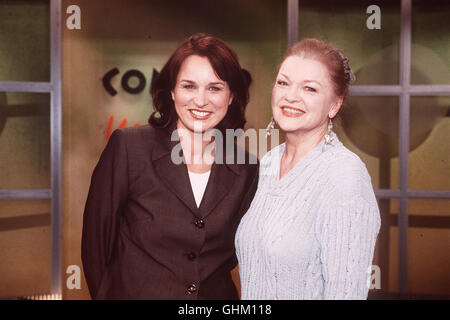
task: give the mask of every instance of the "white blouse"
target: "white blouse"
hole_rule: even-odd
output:
[[[197,207],[199,207],[203,197],[209,178],[211,170],[204,173],[196,173],[189,171],[188,172],[190,181]]]

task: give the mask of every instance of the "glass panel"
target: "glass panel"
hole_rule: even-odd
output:
[[[0,81],[50,81],[50,16],[49,1],[21,0],[2,0],[0,6]]]
[[[399,282],[398,271],[398,267],[399,261],[398,257],[399,253],[398,246],[398,240],[399,234],[397,225],[389,227],[389,261],[388,284],[388,293],[398,293]]]
[[[390,84],[399,84],[399,48],[400,26],[400,1],[385,1],[378,5],[380,9],[380,29],[369,29],[366,24],[373,14],[366,14],[367,8],[375,3],[371,0],[357,1],[339,1],[338,6],[335,1],[328,0],[324,1],[307,0],[299,2],[299,39],[313,37],[329,41],[344,51],[356,76],[355,85]]]
[[[450,268],[450,260],[448,254],[448,245],[450,238],[450,200],[436,200],[410,199],[408,203],[408,218],[409,222],[408,239],[408,294],[441,295],[446,295],[450,294],[447,283],[443,280],[448,277],[447,273]],[[380,244],[388,242],[389,254],[389,274],[382,273],[382,277],[389,276],[389,292],[397,292],[398,282],[398,225],[397,221],[399,201],[392,198],[389,205],[389,219],[384,213],[382,201],[389,201],[385,200],[378,201],[382,215],[382,230],[378,240]],[[387,224],[390,231],[389,239],[383,239],[383,230]],[[385,257],[380,248],[379,259]]]
[[[450,288],[448,284],[450,265],[449,245],[450,241],[450,200],[409,200],[409,216],[408,251],[408,285],[410,293],[418,294],[441,295],[450,295]]]
[[[43,200],[0,200],[0,255],[1,259],[0,268],[0,297],[12,297],[39,294],[50,293],[51,265],[51,231],[50,224],[51,210],[50,200],[47,199]]]
[[[29,189],[50,188],[50,95],[46,93],[9,93],[0,92],[0,189]]]
[[[450,217],[450,200],[432,199],[410,199],[408,203],[409,217],[418,216],[417,220],[423,218],[428,221],[426,217],[432,217],[430,218],[439,217]],[[441,224],[430,224],[427,222],[424,224],[417,224],[414,222],[416,218],[414,217],[410,219],[409,227],[423,227],[427,226],[435,228],[444,227],[449,228],[448,222]]]
[[[450,29],[448,26],[448,20],[450,9],[450,2],[447,0],[439,0],[417,1],[412,2],[412,35],[411,58],[411,84],[450,84]]]
[[[336,121],[335,130],[339,138],[345,146],[358,155],[365,164],[371,176],[374,189],[398,189],[398,97],[349,97],[340,111],[340,120]]]
[[[449,177],[450,167],[450,150],[449,145],[450,125],[450,119],[449,115],[450,107],[450,96],[424,97],[416,97],[411,97],[410,140],[409,167],[409,189],[450,190],[450,181]]]

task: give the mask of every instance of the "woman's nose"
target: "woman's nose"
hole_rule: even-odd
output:
[[[194,98],[194,102],[197,107],[203,107],[207,104],[207,100],[206,93],[204,89],[199,89],[196,93],[196,94]]]
[[[292,85],[289,89],[285,97],[288,102],[296,102],[300,100],[300,91],[298,87]]]

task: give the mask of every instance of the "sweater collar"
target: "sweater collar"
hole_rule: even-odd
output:
[[[336,147],[342,145],[336,134],[333,132],[331,133],[332,139],[327,145],[325,138],[315,147],[311,150],[301,159],[293,167],[281,180],[279,179],[281,158],[285,150],[285,142],[272,150],[270,156],[269,167],[264,170],[266,175],[273,175],[274,183],[273,187],[279,187],[288,185],[297,179],[297,172],[302,172],[317,161],[324,155],[331,151]]]

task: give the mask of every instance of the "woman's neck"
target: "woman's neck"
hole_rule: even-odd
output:
[[[304,131],[287,132],[285,135],[285,145],[286,147],[283,155],[283,159],[285,163],[296,163],[319,144],[323,139],[327,131],[327,127],[321,127],[316,130]]]
[[[201,132],[195,132],[186,128],[180,123],[178,121],[177,127],[180,140],[187,166],[189,171],[197,173],[203,173],[209,171],[212,165],[214,157],[214,146],[212,141],[205,140],[205,134]]]

